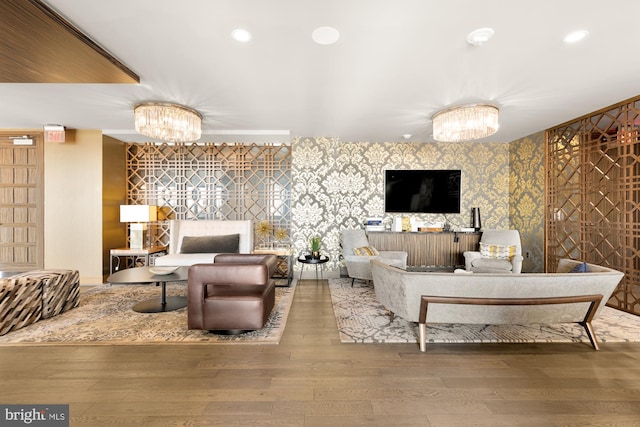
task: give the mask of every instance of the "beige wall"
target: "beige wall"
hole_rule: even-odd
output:
[[[102,232],[103,240],[102,251],[103,273],[106,277],[109,273],[110,248],[127,247],[127,226],[119,221],[119,206],[126,203],[126,143],[104,135],[103,139],[102,176],[102,194],[103,198],[102,213]]]
[[[76,269],[80,272],[81,284],[93,284],[102,283],[103,264],[102,259],[102,205],[102,133],[98,130],[67,131],[67,143],[46,143],[44,150],[44,199],[44,252],[45,268],[57,268]]]

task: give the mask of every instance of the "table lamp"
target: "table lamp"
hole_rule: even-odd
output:
[[[130,243],[129,245],[131,249],[144,249],[144,235],[147,228],[147,222],[156,221],[157,219],[157,206],[149,205],[120,205],[120,222],[130,223],[129,227],[130,231]]]

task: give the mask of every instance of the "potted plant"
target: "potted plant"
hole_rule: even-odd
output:
[[[320,258],[321,238],[320,236],[314,236],[310,238],[312,256],[315,260]]]

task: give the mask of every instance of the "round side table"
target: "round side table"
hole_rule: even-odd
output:
[[[315,265],[316,280],[318,280],[318,267],[328,262],[330,257],[322,255],[319,259],[309,256],[299,257],[296,259],[302,264],[301,269],[300,275],[300,279],[302,279],[302,275],[305,265]],[[320,277],[322,280],[322,267],[320,270]]]

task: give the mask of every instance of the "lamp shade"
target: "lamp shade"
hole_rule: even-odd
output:
[[[157,206],[149,205],[120,205],[120,222],[130,222],[132,223],[157,221]]]

